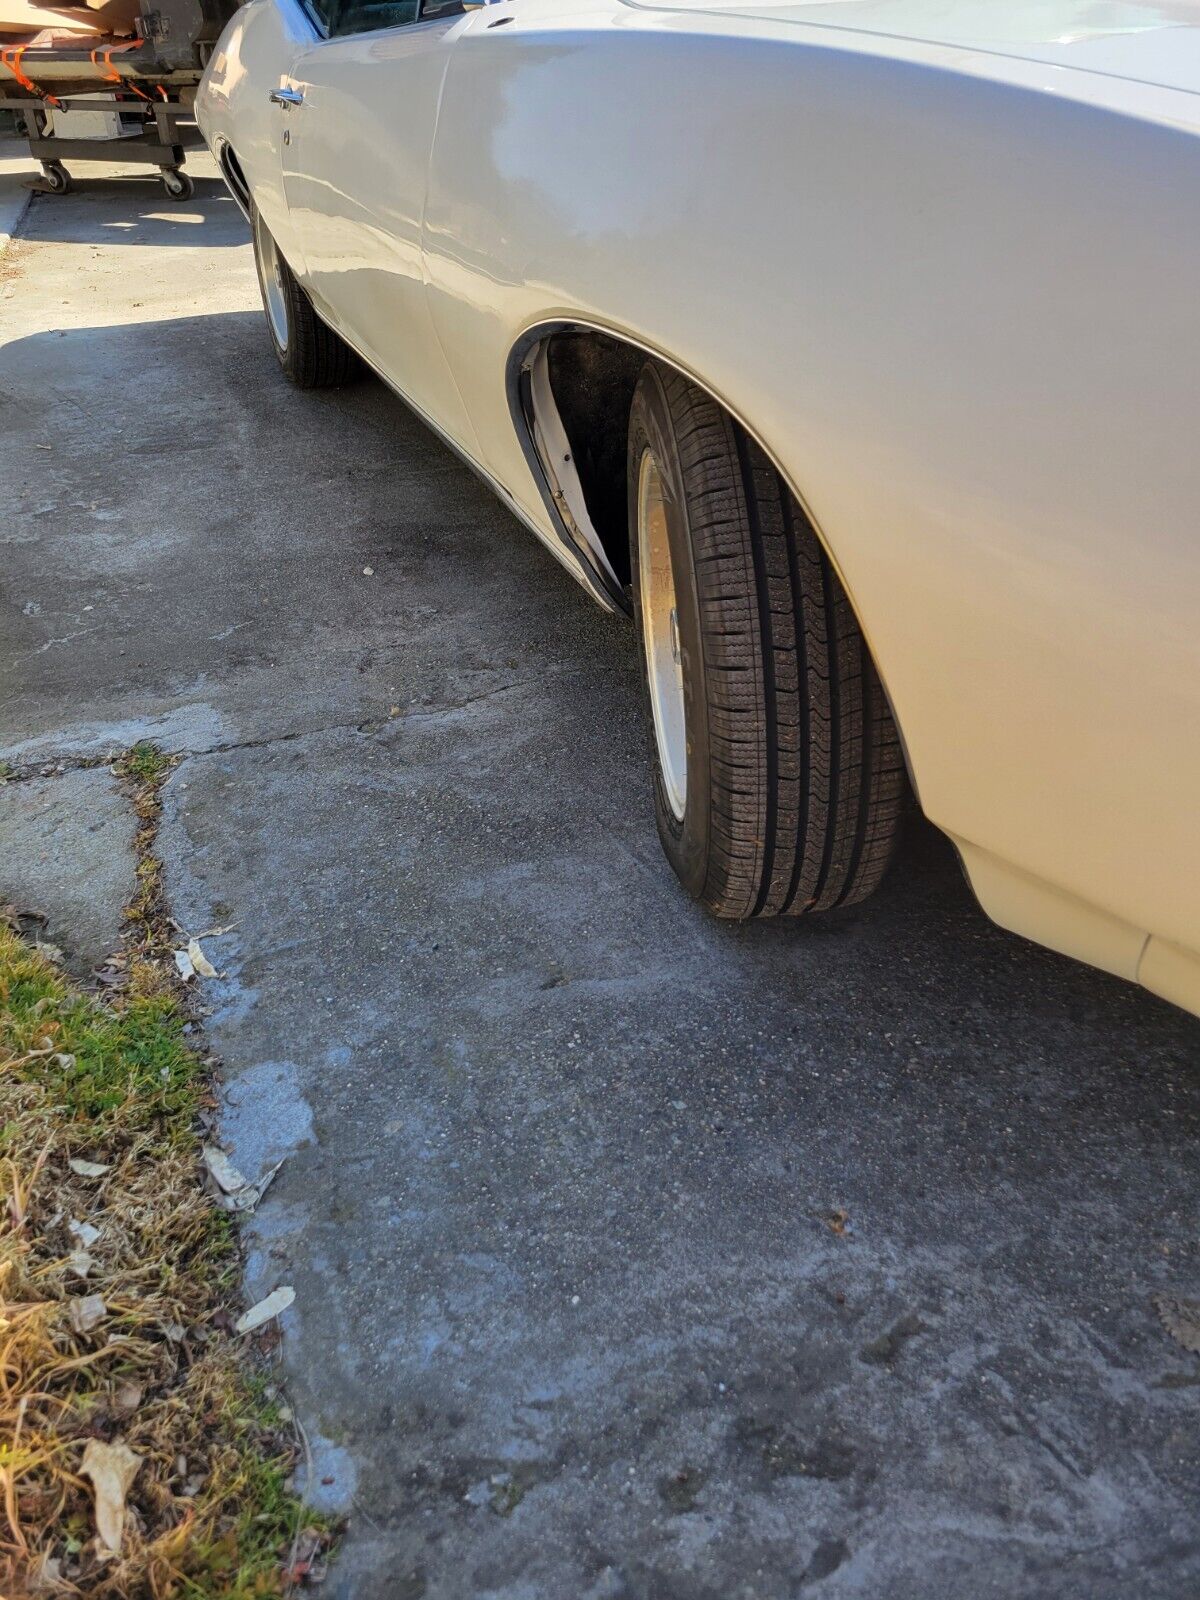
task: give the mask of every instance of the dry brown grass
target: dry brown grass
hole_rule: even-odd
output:
[[[293,1447],[274,1406],[263,1358],[232,1333],[238,1282],[237,1248],[229,1222],[201,1186],[197,1119],[208,1096],[205,1068],[182,1031],[187,1019],[176,990],[154,838],[164,763],[145,749],[123,767],[142,825],[138,890],[127,914],[128,940],[103,999],[80,992],[6,920],[0,923],[0,1596],[9,1600],[31,1593],[127,1600],[280,1595],[302,1576],[294,1562],[303,1511],[287,1487]],[[119,1555],[107,1555],[96,1536],[92,1487],[79,1471],[88,1440],[126,1444],[138,1457]],[[104,1306],[93,1326],[80,1314],[84,1299],[97,1295]],[[105,1165],[104,1172],[88,1177],[69,1165],[77,1159]],[[304,1533],[308,1554],[324,1535]]]

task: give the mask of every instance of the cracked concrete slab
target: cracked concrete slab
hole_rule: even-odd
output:
[[[69,971],[84,978],[120,946],[121,913],[136,884],[135,821],[132,810],[107,767],[64,772],[60,775],[0,784],[0,899],[47,919],[40,936],[63,949]]]
[[[301,1414],[354,1471],[328,1469],[327,1502],[351,1507],[353,1533],[330,1586],[338,1597],[778,1596],[818,1582],[831,1594],[1121,1595],[1127,1562],[1160,1565],[1138,1592],[1184,1595],[1200,1568],[1189,1508],[1198,1466],[1187,1432],[1197,1393],[1153,1317],[1152,1289],[1194,1271],[1195,1026],[1131,989],[1013,940],[981,920],[942,842],[917,828],[887,889],[864,916],[812,930],[717,925],[685,903],[661,863],[643,788],[641,734],[632,674],[617,694],[601,673],[559,678],[548,672],[510,693],[361,734],[349,729],[186,761],[166,789],[164,831],[172,898],[192,922],[240,917],[221,949],[228,978],[208,990],[242,1169],[277,1159],[274,1118],[294,1149],[250,1226],[252,1295],[292,1283],[286,1356]],[[276,1070],[282,1017],[296,1074],[283,1099],[255,1092]]]
[[[244,221],[207,163],[196,160],[197,200],[183,206],[165,203],[151,179],[85,179],[70,197],[35,196],[24,229],[5,258],[21,296],[0,301],[0,403],[5,407],[7,512],[1,535],[7,606],[5,644],[14,674],[0,705],[0,742],[8,759],[30,764],[115,751],[137,736],[155,737],[167,750],[199,750],[387,718],[391,710],[470,697],[521,675],[521,633],[504,628],[501,571],[480,574],[479,608],[496,622],[482,633],[439,599],[395,612],[391,589],[454,561],[461,526],[506,546],[520,545],[532,573],[545,559],[471,475],[405,409],[375,384],[309,398],[302,428],[287,414],[295,399],[284,378],[261,361],[261,318]],[[114,400],[113,374],[137,373],[137,401]],[[569,662],[568,618],[555,629]]]
[[[200,988],[223,1071],[224,1134],[247,1177],[285,1161],[247,1230],[249,1294],[294,1284],[283,1352],[291,1393],[314,1449],[310,1491],[352,1519],[326,1592],[340,1600],[754,1600],[946,1593],[1020,1600],[1186,1600],[1200,1583],[1196,1361],[1163,1335],[1151,1296],[1197,1292],[1196,1139],[1200,1118],[1200,1025],[1147,995],[1001,933],[975,907],[945,841],[915,822],[884,892],[857,916],[803,926],[727,927],[703,917],[676,889],[655,838],[630,633],[602,615],[455,460],[375,384],[321,397],[289,392],[266,349],[243,224],[211,179],[178,211],[104,175],[63,201],[36,200],[13,251],[21,296],[0,303],[0,458],[14,491],[5,530],[0,756],[105,750],[151,732],[185,756],[165,786],[161,845],[174,912],[187,928],[235,924],[205,946],[225,977]],[[140,373],[138,409],[110,404],[114,360]]]

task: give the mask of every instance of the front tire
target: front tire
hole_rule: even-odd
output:
[[[299,388],[308,389],[340,386],[353,379],[360,369],[357,355],[317,314],[308,296],[283,257],[257,208],[252,211],[252,230],[255,262],[268,328],[275,353],[286,376]]]
[[[894,846],[907,786],[897,731],[860,629],[836,575],[802,509],[760,447],[709,396],[672,369],[651,360],[640,375],[631,411],[628,456],[632,589],[655,746],[656,811],[663,848],[686,889],[719,916],[739,919],[827,910],[864,900],[881,880]]]

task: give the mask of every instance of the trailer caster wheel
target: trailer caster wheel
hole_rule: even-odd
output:
[[[194,181],[190,175],[178,169],[167,168],[162,171],[162,180],[166,194],[171,200],[183,202],[189,200],[193,197],[195,189]]]
[[[70,192],[73,186],[69,174],[59,161],[45,161],[41,163],[43,181],[50,192],[61,195]]]

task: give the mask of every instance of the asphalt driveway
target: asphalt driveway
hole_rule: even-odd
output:
[[[603,615],[455,458],[375,382],[334,395],[290,391],[268,351],[243,219],[212,177],[187,206],[168,205],[151,182],[96,178],[69,197],[37,199],[0,267],[1,761],[43,777],[0,787],[0,890],[46,910],[58,940],[82,961],[120,902],[129,846],[107,773],[80,764],[145,736],[186,755],[167,786],[161,847],[175,916],[186,930],[234,925],[207,948],[227,976],[208,986],[210,1041],[224,1063],[225,1136],[250,1176],[287,1157],[250,1230],[249,1294],[295,1285],[283,1350],[293,1400],[313,1447],[312,1496],[350,1511],[350,1535],[325,1591],[344,1600],[762,1600],[796,1596],[1192,1597],[1200,1588],[1200,1361],[1167,1338],[1151,1296],[1200,1293],[1197,1241],[1200,1025],[1142,992],[1028,945],[985,921],[941,838],[915,820],[885,891],[857,916],[804,926],[726,927],[707,919],[677,891],[655,839],[630,629]]]

